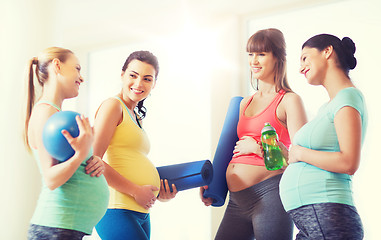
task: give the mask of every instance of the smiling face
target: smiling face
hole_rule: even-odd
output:
[[[59,64],[59,81],[65,93],[65,98],[69,98],[76,97],[79,93],[79,88],[80,84],[84,81],[80,73],[81,67],[81,66],[78,59],[74,54],[70,54],[68,58],[67,58],[65,62],[62,62],[58,61],[58,63],[54,60],[53,59],[53,64]]]
[[[274,70],[276,62],[276,60],[272,52],[250,52],[248,55],[248,59],[253,78],[258,79],[262,81],[268,81],[272,83],[274,83],[274,77],[275,73]]]
[[[146,98],[154,87],[156,82],[155,76],[156,72],[153,66],[149,64],[135,59],[131,61],[128,65],[127,69],[122,73],[122,81],[123,83],[122,92],[123,97],[128,103],[130,100],[132,105],[136,105],[140,101]]]
[[[319,51],[318,49],[314,48],[305,47],[302,49],[301,58],[300,57],[301,65],[300,72],[302,75],[303,73],[306,78],[309,84],[314,85],[321,85],[323,82],[327,68],[327,59],[325,53],[325,51]]]

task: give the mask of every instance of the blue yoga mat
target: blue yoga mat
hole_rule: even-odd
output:
[[[233,97],[230,102],[222,130],[217,147],[214,157],[213,162],[213,166],[214,172],[212,182],[208,186],[204,193],[204,197],[213,199],[212,206],[218,207],[224,205],[226,197],[228,190],[226,179],[226,170],[229,163],[233,155],[233,151],[236,143],[238,140],[237,131],[237,127],[239,116],[240,103],[243,98],[241,97]]]
[[[213,177],[213,166],[209,160],[201,160],[203,161],[198,161],[157,167],[161,180],[162,179],[167,179],[171,192],[173,191],[172,184],[175,184],[177,191],[180,191],[203,186],[210,184]]]

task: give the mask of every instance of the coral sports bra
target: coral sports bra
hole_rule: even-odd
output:
[[[259,144],[261,141],[261,131],[265,123],[269,122],[276,130],[280,141],[281,141],[288,149],[291,143],[288,131],[280,122],[276,115],[276,110],[279,104],[286,92],[284,90],[280,90],[270,104],[260,113],[254,116],[250,117],[244,116],[247,108],[253,99],[254,95],[252,96],[244,107],[237,126],[237,133],[239,140],[244,136],[249,136],[255,139]],[[253,165],[260,166],[265,166],[263,158],[253,153],[250,154],[233,157],[230,163],[237,163]]]

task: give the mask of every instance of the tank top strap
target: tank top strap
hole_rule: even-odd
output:
[[[56,109],[58,110],[56,111],[62,111],[62,109],[52,102],[51,101],[41,100],[42,101],[38,101],[35,105],[42,104],[46,104],[51,106],[55,108]]]
[[[243,116],[245,113],[247,108],[251,102],[254,96],[255,95],[252,95],[245,105],[243,109],[242,114]]]
[[[280,102],[283,98],[286,92],[282,89],[283,90],[280,90],[275,98],[274,103],[273,103],[276,108],[278,106]]]
[[[124,105],[124,108],[129,115],[132,121],[138,126],[140,127],[138,128],[142,128],[138,120],[139,119],[134,119],[125,103],[124,103],[120,97],[116,96],[113,97],[118,100],[122,105],[123,107]]]

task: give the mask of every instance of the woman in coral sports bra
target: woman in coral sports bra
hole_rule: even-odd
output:
[[[279,182],[284,170],[270,171],[266,169],[263,158],[263,152],[260,139],[261,130],[267,121],[276,129],[279,139],[279,144],[287,157],[287,150],[296,131],[306,123],[306,116],[301,98],[290,89],[286,75],[286,61],[285,42],[282,32],[276,29],[265,29],[257,32],[249,38],[247,45],[248,58],[252,79],[256,86],[256,93],[252,96],[247,97],[242,100],[240,108],[240,116],[237,131],[239,140],[236,144],[233,157],[227,169],[226,176],[230,195],[230,199],[224,216],[215,239],[252,239],[261,240],[292,239],[293,229],[292,221],[283,208],[279,195]],[[211,204],[210,199],[202,199],[206,205]]]

